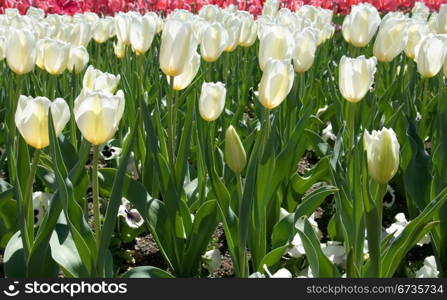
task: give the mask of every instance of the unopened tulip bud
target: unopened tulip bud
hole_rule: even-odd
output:
[[[246,153],[243,145],[234,127],[230,125],[226,131],[225,138],[225,160],[228,166],[234,173],[239,174],[242,172],[246,165]]]
[[[363,56],[356,58],[350,58],[343,56],[340,62],[339,69],[339,86],[342,96],[348,101],[354,103],[358,102],[364,97],[371,87],[374,81],[374,76],[376,69],[377,61],[375,57],[367,59]]]
[[[69,120],[70,116],[69,108],[66,102],[62,98],[58,98],[51,102],[48,98],[42,97],[38,97],[34,98],[21,95],[19,98],[17,109],[15,115],[15,124],[26,143],[37,149],[41,149],[49,145],[49,137],[48,126],[49,110],[51,110],[56,136],[60,135],[63,129]]]
[[[366,130],[364,134],[364,147],[367,153],[367,162],[369,174],[377,183],[386,184],[394,177],[399,168],[400,146],[395,133],[392,129],[383,128],[382,130],[378,131],[373,130],[371,134]]]
[[[225,106],[226,93],[226,89],[224,84],[220,82],[215,83],[211,82],[204,82],[202,86],[201,93],[199,100],[199,111],[202,118],[207,121],[214,121],[219,117],[223,110]]]

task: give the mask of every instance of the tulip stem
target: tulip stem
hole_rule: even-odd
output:
[[[94,220],[94,225],[97,248],[98,249],[99,249],[100,237],[100,231],[101,227],[100,220],[99,194],[98,183],[98,169],[99,153],[99,149],[98,145],[94,145],[93,148],[93,154],[92,177],[92,186],[93,198]]]
[[[32,197],[33,185],[36,172],[40,155],[40,149],[36,149],[34,152],[32,163],[26,186],[24,202],[24,215],[26,219],[25,222],[25,226],[27,231],[29,246],[33,245],[34,233],[34,212],[32,202]]]
[[[71,142],[74,148],[77,150],[77,145],[76,128],[75,119],[73,111],[74,106],[74,102],[77,92],[77,75],[73,69],[72,76],[72,96],[69,101],[71,117],[70,118],[70,134]]]
[[[240,204],[242,201],[243,195],[243,191],[242,178],[240,173],[236,175],[237,183],[237,188]]]
[[[269,136],[270,130],[270,110],[266,108],[264,108],[264,115],[263,120],[264,118],[263,130],[262,134],[261,157],[262,158],[264,154],[265,147],[267,144]]]
[[[175,130],[174,123],[175,121],[174,116],[175,110],[174,112],[175,101],[174,80],[174,76],[170,76],[169,80],[170,92],[171,94],[169,98],[168,96],[168,103],[167,101],[168,109],[168,150],[169,160],[171,165],[172,171],[172,175],[175,179],[175,164],[174,160],[175,154]]]
[[[347,102],[348,108],[347,106],[348,112],[348,122],[347,124],[349,132],[349,139],[348,150],[350,153],[353,147],[354,147],[356,138],[354,137],[356,136],[355,131],[355,123],[356,117],[357,103],[355,103]]]

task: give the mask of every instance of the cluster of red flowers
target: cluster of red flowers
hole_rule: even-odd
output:
[[[196,12],[203,6],[209,4],[214,4],[223,7],[234,5],[239,9],[246,10],[255,15],[260,15],[262,12],[262,6],[265,0],[0,0],[0,13],[3,13],[5,8],[17,8],[23,15],[30,6],[41,8],[48,13],[65,14],[71,15],[82,12],[94,12],[105,15],[112,15],[117,12],[122,11],[138,11],[143,13],[147,11],[169,12],[175,9],[184,9]],[[368,2],[377,7],[381,11],[385,11],[408,10],[412,8],[416,0],[336,0],[332,1],[322,0],[280,0],[280,7],[287,7],[293,11],[303,5],[312,5],[334,10],[334,12],[344,14],[349,12],[351,6],[363,2]],[[438,10],[440,5],[447,2],[447,0],[418,0],[424,3],[433,10]]]

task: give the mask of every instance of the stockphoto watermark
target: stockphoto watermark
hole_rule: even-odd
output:
[[[32,281],[24,283],[20,283],[19,281],[13,281],[12,283],[8,283],[3,289],[3,294],[0,298],[4,295],[10,297],[14,297],[25,294],[26,295],[43,295],[41,294],[69,296],[73,298],[78,295],[92,295],[99,294],[103,295],[116,294],[126,294],[128,290],[127,283],[123,282],[119,283],[111,283],[103,281],[93,283],[84,281],[76,282],[54,282],[50,283],[46,282]]]

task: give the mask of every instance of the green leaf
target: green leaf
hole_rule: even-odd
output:
[[[65,276],[77,278],[88,277],[88,273],[77,251],[76,246],[71,235],[69,227],[63,214],[61,214],[55,227],[50,241],[51,251],[51,255],[56,262],[60,265],[64,272]]]
[[[406,253],[419,241],[417,238],[421,233],[429,228],[427,226],[432,220],[434,216],[444,204],[447,200],[447,188],[444,188],[438,195],[438,196],[429,203],[422,212],[421,214],[411,221],[409,223],[398,237],[393,241],[389,247],[383,254],[381,262],[382,266],[382,277],[392,277],[400,263],[405,257]]]
[[[411,150],[411,158],[404,172],[403,176],[406,194],[410,201],[416,204],[418,208],[422,211],[428,203],[430,195],[431,176],[430,169],[430,158],[425,150],[425,146],[422,140],[419,136],[417,132],[416,126],[412,120],[408,119],[407,139],[407,143]]]
[[[26,278],[26,268],[27,268],[26,264],[24,251],[22,241],[20,234],[20,230],[12,236],[7,245],[4,254],[4,273],[7,278]]]
[[[194,272],[199,268],[202,254],[206,251],[209,242],[218,222],[217,215],[217,200],[211,200],[202,204],[196,214],[194,220],[191,232],[189,234],[187,242],[186,250],[184,254],[184,270],[187,272]]]
[[[302,241],[305,251],[307,257],[310,265],[311,270],[315,277],[324,278],[330,278],[339,277],[340,275],[336,266],[332,264],[323,252],[321,248],[320,243],[309,221],[305,218],[300,218],[301,224],[298,224],[298,233]]]
[[[121,274],[121,278],[174,278],[172,275],[167,272],[155,267],[149,266],[142,266],[131,269],[122,275]]]
[[[118,171],[115,177],[111,194],[108,204],[104,222],[101,231],[101,236],[99,244],[98,255],[97,260],[98,272],[103,275],[104,269],[104,262],[106,249],[108,249],[112,236],[116,222],[117,216],[123,193],[123,187],[126,175],[127,167],[131,151],[137,136],[136,131],[138,127],[134,126],[130,134],[130,139],[126,145],[125,145],[122,153]],[[138,123],[140,112],[136,119],[136,123]]]
[[[284,246],[279,247],[272,250],[265,255],[262,259],[258,267],[258,272],[263,273],[265,272],[264,265],[266,265],[268,269],[269,268],[275,265],[280,262],[281,259],[288,247],[288,245],[284,245]]]

